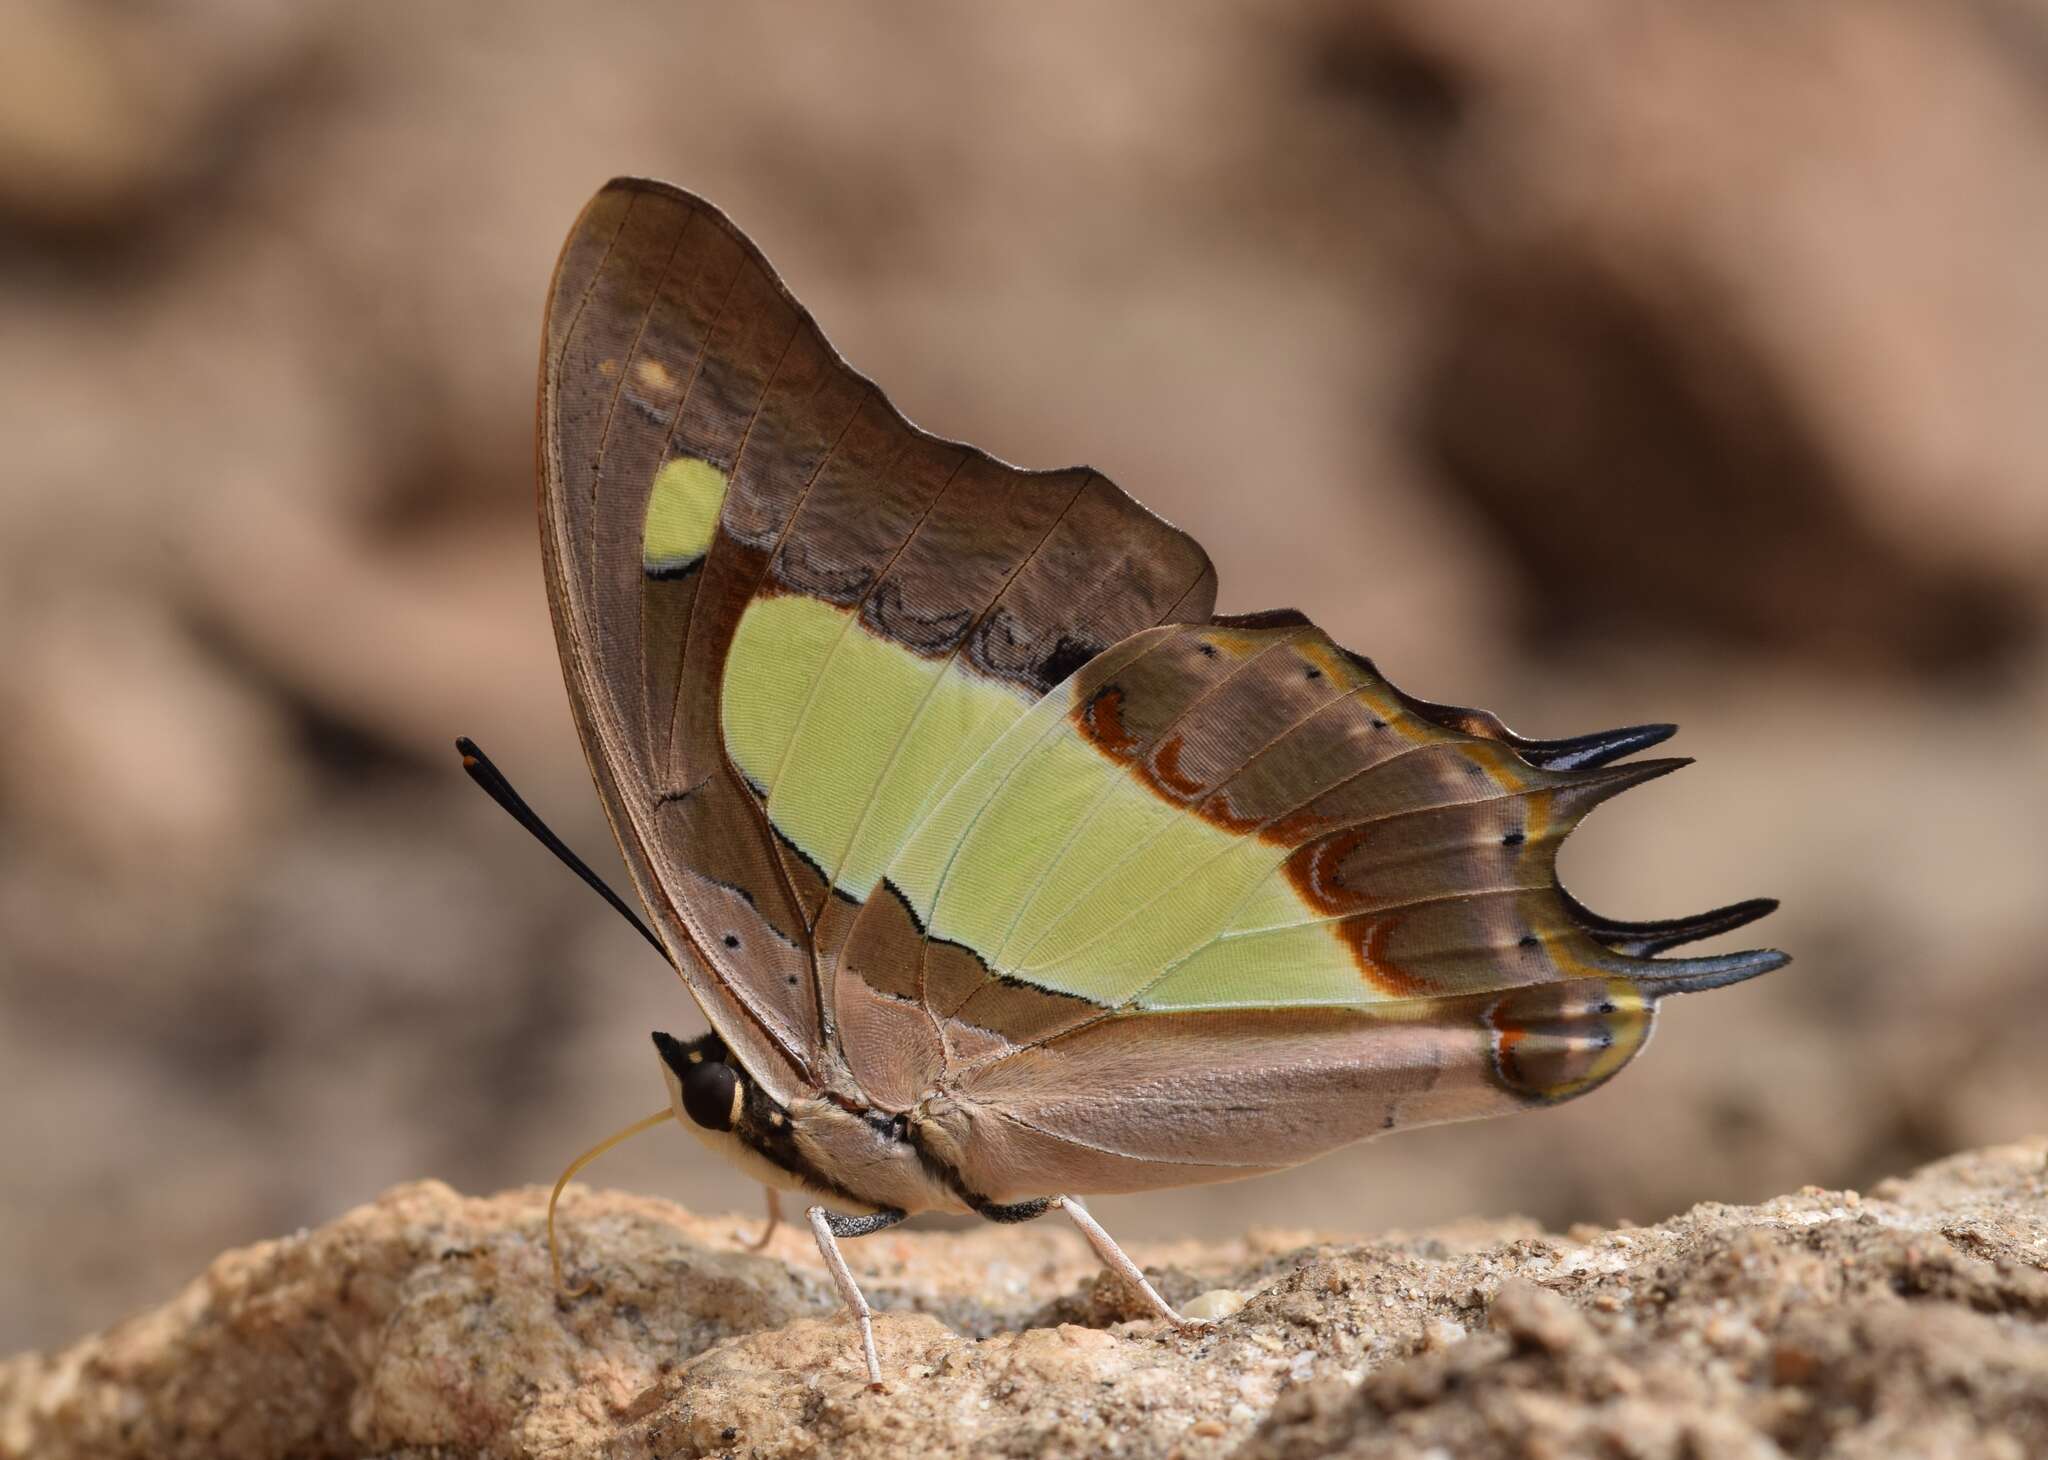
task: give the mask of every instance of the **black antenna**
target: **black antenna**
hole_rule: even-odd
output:
[[[515,790],[507,779],[474,741],[461,736],[454,742],[462,758],[463,769],[495,802],[626,919],[666,961],[670,957],[665,947],[641,918],[546,825]]]

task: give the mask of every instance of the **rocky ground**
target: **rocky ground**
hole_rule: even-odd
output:
[[[1514,1219],[1369,1240],[1267,1230],[1227,1244],[1155,1246],[1138,1254],[1170,1297],[1227,1316],[1197,1335],[1145,1320],[1063,1226],[879,1236],[849,1248],[876,1307],[887,1391],[868,1392],[851,1332],[804,1233],[786,1227],[761,1255],[743,1250],[752,1222],[705,1218],[653,1199],[574,1189],[565,1209],[571,1270],[594,1285],[575,1299],[551,1290],[538,1189],[469,1199],[434,1181],[403,1186],[319,1229],[225,1254],[173,1301],[63,1351],[0,1366],[0,1455],[11,1457],[606,1456],[880,1456],[945,1454],[1299,1457],[1329,1455],[1726,1457],[1792,1455],[2025,1457],[2048,1449],[2048,1139],[1957,1156],[1862,1194],[1812,1188],[1754,1206],[1703,1205],[1655,1226],[1549,1233]]]

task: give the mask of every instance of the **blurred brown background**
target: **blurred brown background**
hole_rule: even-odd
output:
[[[1557,1113],[1404,1135],[1262,1183],[1100,1204],[1124,1236],[1222,1232],[1248,1222],[1366,1229],[1520,1210],[1560,1224],[1862,1181],[1961,1146],[2048,1129],[2042,1059],[2048,931],[2048,591],[2048,2],[1395,0],[1382,4],[594,5],[29,0],[0,44],[0,987],[0,1350],[58,1342],[166,1294],[222,1247],[319,1221],[401,1179],[434,1174],[472,1191],[550,1179],[570,1153],[662,1099],[647,1029],[700,1027],[683,993],[632,934],[463,780],[448,741],[475,734],[572,843],[616,868],[570,726],[545,613],[532,515],[532,380],[543,287],[567,224],[608,175],[656,173],[712,196],[754,235],[845,352],[920,422],[1033,466],[1092,462],[1205,541],[1230,610],[1297,604],[1423,696],[1485,705],[1539,735],[1670,717],[1700,765],[1603,811],[1566,854],[1574,890],[1615,916],[1668,916],[1763,892],[1787,901],[1760,935],[1798,955],[1782,975],[1669,1007],[1656,1049],[1612,1089]],[[753,1216],[758,1193],[673,1134],[622,1149],[593,1177]]]

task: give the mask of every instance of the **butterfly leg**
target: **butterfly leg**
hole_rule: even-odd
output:
[[[1135,1287],[1156,1314],[1182,1331],[1195,1331],[1210,1326],[1204,1321],[1185,1318],[1163,1299],[1138,1266],[1118,1245],[1078,1200],[1070,1196],[1052,1198],[1052,1205],[1064,1211],[1079,1229],[1103,1264]]]
[[[873,1335],[872,1313],[839,1249],[837,1239],[865,1235],[894,1225],[904,1220],[907,1214],[900,1210],[888,1209],[869,1216],[850,1217],[831,1212],[821,1206],[812,1206],[805,1212],[821,1253],[846,1305],[853,1315],[858,1326],[871,1387],[880,1387],[883,1381]]]
[[[779,1191],[774,1187],[764,1185],[763,1189],[766,1200],[767,1221],[764,1230],[758,1238],[743,1245],[748,1252],[758,1252],[764,1250],[780,1224],[782,1216]]]

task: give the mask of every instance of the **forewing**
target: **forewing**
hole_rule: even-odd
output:
[[[1200,548],[1091,471],[1025,472],[915,429],[840,358],[749,242],[709,204],[657,183],[618,181],[591,203],[566,246],[551,299],[543,373],[542,503],[551,599],[579,728],[633,877],[708,1017],[768,1087],[785,1094],[792,1080],[890,1099],[918,1091],[937,1069],[938,1030],[919,1002],[836,976],[838,947],[910,829],[999,736],[1075,668],[1147,625],[1209,616],[1215,577]],[[891,967],[918,968],[922,931],[877,924],[867,938]]]

